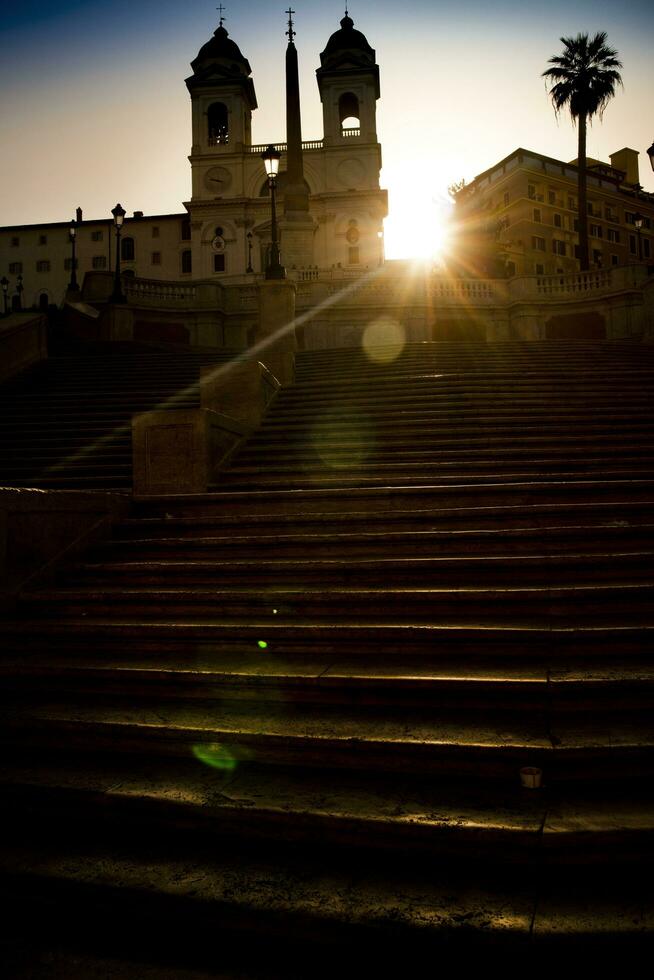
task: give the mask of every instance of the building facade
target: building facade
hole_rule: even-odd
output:
[[[191,198],[179,213],[151,216],[136,212],[125,220],[121,249],[121,267],[127,274],[154,280],[204,280],[231,281],[263,271],[270,235],[270,194],[261,156],[265,147],[252,144],[251,124],[257,101],[250,65],[221,22],[211,39],[202,47],[191,65],[193,73],[186,81],[192,105]],[[381,150],[376,131],[376,102],[380,95],[379,70],[373,49],[348,15],[325,45],[316,74],[323,107],[324,138],[302,142],[303,177],[309,197],[305,234],[298,240],[297,227],[286,219],[287,140],[274,144],[282,154],[278,184],[279,224],[282,260],[292,270],[341,267],[363,271],[378,266],[383,256],[382,228],[387,211],[387,192],[380,188]],[[19,274],[22,278],[24,307],[62,303],[70,279],[71,253],[68,222],[0,227],[0,277],[8,277],[10,301],[16,294]],[[115,237],[110,217],[82,222],[77,233],[77,267],[80,283],[87,272],[115,269]]]
[[[578,270],[578,233],[577,162],[566,163],[520,148],[459,190],[455,197],[458,235],[453,263],[462,274],[501,275],[551,275],[572,273]],[[644,192],[639,182],[638,151],[627,148],[611,154],[611,164],[588,160],[588,204],[591,268],[600,269],[654,261],[654,195]]]

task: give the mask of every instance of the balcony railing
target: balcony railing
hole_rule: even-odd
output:
[[[319,150],[323,148],[323,140],[310,140],[308,141],[302,141],[302,150]],[[270,144],[258,144],[249,146],[249,152],[255,154],[260,154],[267,150]],[[287,152],[287,142],[278,142],[273,144],[272,144],[278,152],[285,153]]]
[[[342,128],[341,134],[343,138],[359,137],[361,134],[361,128],[357,127]]]

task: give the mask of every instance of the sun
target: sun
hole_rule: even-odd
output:
[[[397,202],[385,222],[385,258],[414,259],[429,262],[440,262],[446,253],[450,235],[450,220],[451,206],[433,200],[416,202],[409,206],[407,201]]]

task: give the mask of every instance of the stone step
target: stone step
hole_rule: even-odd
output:
[[[0,669],[5,697],[36,702],[56,697],[74,700],[113,696],[123,703],[133,698],[139,701],[256,701],[298,704],[392,705],[406,708],[455,708],[459,713],[491,709],[546,712],[550,718],[559,713],[586,712],[595,727],[602,716],[619,711],[650,711],[654,705],[654,669],[645,656],[618,654],[614,657],[554,655],[547,648],[530,657],[508,656],[505,649],[489,650],[484,660],[471,654],[457,659],[435,650],[430,657],[415,658],[392,650],[364,653],[351,657],[296,653],[267,654],[257,647],[256,651],[211,645],[169,646],[164,644],[96,643],[67,644],[44,641],[29,644],[9,643]]]
[[[331,534],[378,532],[380,525],[386,533],[409,529],[432,530],[460,529],[469,534],[481,529],[492,530],[539,528],[572,526],[585,527],[598,523],[607,528],[649,523],[654,516],[654,501],[625,499],[607,502],[582,502],[493,506],[446,507],[398,510],[384,513],[341,510],[336,517],[333,513],[305,513],[302,509],[294,514],[274,514],[234,515],[227,513],[218,500],[212,512],[203,502],[199,516],[176,516],[181,501],[190,498],[177,498],[177,502],[158,502],[148,503],[145,499],[132,505],[134,517],[118,523],[113,531],[116,539],[162,537],[207,537],[213,535],[245,536],[252,531],[287,536],[289,532]]]
[[[64,621],[59,617],[33,619],[27,632],[23,619],[7,619],[0,624],[0,634],[6,644],[14,644],[18,636],[25,645],[30,637],[38,645],[45,639],[75,644],[112,642],[161,645],[173,647],[210,643],[235,652],[265,650],[266,656],[283,653],[358,656],[374,652],[380,656],[387,650],[400,650],[407,656],[432,656],[435,649],[443,656],[496,656],[499,650],[507,655],[541,659],[545,648],[558,656],[589,655],[613,658],[619,654],[639,656],[652,640],[654,621],[650,615],[632,616],[628,624],[604,623],[600,617],[593,623],[572,624],[523,622],[484,623],[467,618],[428,625],[334,623],[330,624],[297,624],[237,622],[230,624],[206,617],[183,622],[162,616],[159,621],[117,614],[114,610],[110,617],[80,617]]]
[[[27,617],[60,615],[61,619],[118,615],[159,622],[169,618],[181,622],[208,619],[219,624],[253,623],[262,628],[275,624],[307,623],[313,625],[334,623],[408,625],[424,623],[436,626],[468,619],[486,625],[521,624],[543,626],[548,622],[570,625],[588,622],[627,626],[633,616],[646,617],[653,607],[654,583],[643,581],[635,583],[595,582],[591,585],[471,587],[344,588],[328,588],[323,584],[317,589],[266,587],[263,596],[260,589],[249,590],[244,587],[238,591],[198,585],[191,588],[127,586],[45,589],[22,595],[17,611]]]
[[[367,557],[348,554],[304,557],[314,549],[310,544],[297,556],[261,558],[261,548],[252,547],[253,556],[213,554],[191,549],[185,554],[182,548],[149,548],[136,546],[132,554],[121,549],[103,548],[68,570],[66,580],[71,582],[83,580],[93,584],[104,580],[145,585],[148,579],[154,584],[187,581],[192,584],[222,580],[257,583],[262,590],[273,588],[275,583],[341,583],[345,585],[373,583],[464,584],[469,586],[521,582],[546,585],[562,582],[594,582],[612,579],[639,581],[651,575],[653,551],[625,549],[615,553],[600,549],[579,554],[528,553],[516,555],[504,541],[504,551],[494,555],[485,550],[482,554],[416,555],[397,553],[389,559],[387,550],[381,557]]]
[[[607,487],[626,479],[635,483],[647,480],[653,475],[651,466],[632,467],[627,463],[622,467],[618,461],[609,470],[605,465],[581,467],[570,471],[557,466],[541,467],[530,470],[526,467],[497,467],[491,472],[456,471],[450,475],[445,475],[436,463],[431,469],[419,464],[413,471],[408,464],[380,466],[369,469],[360,464],[347,468],[343,467],[332,469],[326,466],[309,470],[299,470],[293,467],[272,471],[264,467],[240,468],[235,466],[219,474],[219,482],[211,486],[217,490],[221,488],[259,491],[264,488],[301,489],[328,489],[332,487],[352,488],[375,487],[386,488],[390,480],[406,487],[414,486],[423,487],[426,481],[434,482],[444,489],[450,486],[459,486],[463,480],[468,486],[495,487],[500,491],[520,481],[529,481],[546,486],[553,481],[563,482],[567,479],[576,482],[600,478]]]
[[[28,820],[35,809],[47,810],[53,822],[65,822],[71,830],[96,825],[111,833],[111,824],[134,829],[149,825],[174,830],[182,825],[209,836],[294,842],[301,845],[316,839],[355,852],[360,848],[383,852],[397,847],[408,853],[472,862],[536,864],[540,861],[578,865],[594,860],[603,852],[610,865],[620,861],[651,860],[654,855],[654,800],[650,789],[611,799],[609,812],[606,797],[591,789],[564,797],[553,787],[531,795],[520,789],[517,780],[492,793],[485,787],[418,777],[344,772],[335,786],[331,771],[238,765],[219,767],[229,759],[217,749],[191,761],[168,762],[131,760],[121,765],[76,767],[70,762],[8,762],[0,773],[6,804],[6,820]]]
[[[612,782],[640,783],[654,773],[654,740],[649,713],[619,712],[603,719],[599,731],[582,718],[562,713],[549,721],[538,712],[477,711],[469,720],[458,710],[407,710],[380,706],[271,703],[223,700],[218,708],[206,703],[134,701],[124,705],[117,699],[76,704],[59,702],[6,708],[0,739],[6,745],[20,745],[21,751],[31,752],[45,745],[52,751],[94,756],[131,754],[143,756],[187,758],[210,753],[218,746],[236,760],[272,765],[443,775],[453,778],[471,778],[490,783],[515,780],[521,766],[539,766],[553,785],[570,780],[592,783],[599,778]]]
[[[654,496],[654,479],[631,480],[617,479],[611,481],[591,479],[574,481],[568,479],[560,481],[518,482],[499,484],[473,484],[461,483],[455,486],[429,485],[409,487],[397,486],[348,488],[347,505],[350,510],[365,513],[391,515],[407,510],[432,509],[438,506],[449,508],[471,506],[530,506],[536,504],[558,504],[568,506],[577,502],[592,503],[623,500],[627,496],[633,502],[651,500]],[[342,489],[318,489],[276,490],[274,494],[267,490],[218,490],[207,494],[150,496],[142,501],[137,498],[137,507],[144,501],[151,512],[159,507],[164,513],[173,513],[178,517],[212,516],[218,509],[233,516],[316,514],[342,513],[344,506]]]

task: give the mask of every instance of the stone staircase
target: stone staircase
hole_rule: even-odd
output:
[[[308,977],[345,973],[342,956],[365,952],[368,972],[397,976],[407,958],[445,951],[629,951],[652,946],[654,911],[650,880],[654,853],[654,668],[651,661],[654,580],[653,357],[649,347],[624,344],[508,344],[483,347],[416,345],[377,367],[352,350],[299,355],[298,383],[285,391],[212,494],[134,500],[131,517],[55,581],[23,594],[16,617],[4,626],[3,783],[12,847],[2,858],[3,885],[17,916],[45,916],[60,942],[220,975]],[[543,769],[542,789],[522,789],[518,772],[526,765]]]
[[[133,415],[155,409],[195,407],[199,405],[199,379],[201,366],[224,363],[235,355],[229,351],[154,353],[128,353],[122,350],[113,354],[105,350],[89,356],[60,356],[50,358],[0,387],[0,485],[60,489],[105,489],[132,488],[132,445],[131,420]]]

